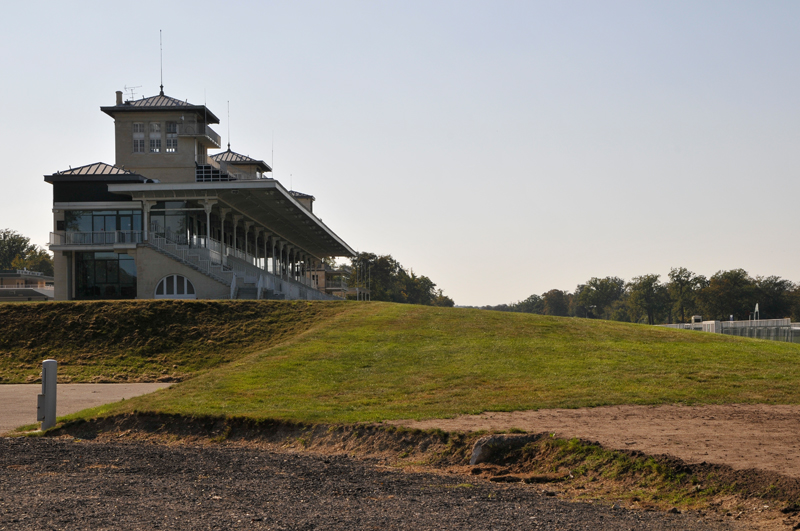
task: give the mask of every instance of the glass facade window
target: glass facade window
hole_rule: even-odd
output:
[[[149,122],[149,130],[150,152],[153,153],[160,153],[162,140],[161,133],[161,123],[157,122]]]
[[[166,124],[166,140],[165,153],[176,153],[178,145],[177,130],[177,123],[168,121]]]
[[[158,298],[196,299],[196,295],[194,287],[189,279],[181,275],[169,275],[161,280],[158,284],[155,291],[154,297]]]
[[[76,299],[81,300],[106,299],[136,299],[137,279],[136,266],[134,258],[126,254],[120,254],[112,252],[75,252],[76,264]]]
[[[179,209],[186,208],[186,203],[181,201],[173,201],[171,202],[159,202],[150,210],[150,216],[151,230],[155,233],[163,235],[169,240],[178,243],[186,244],[188,241],[188,233],[189,221],[187,212],[173,209]]]
[[[115,211],[65,211],[64,229],[68,234],[68,242],[75,244],[102,244],[125,243],[138,243],[142,241],[141,233],[142,229],[142,212],[138,210]]]
[[[145,141],[144,136],[145,132],[144,123],[133,123],[133,153],[144,153],[145,149]]]

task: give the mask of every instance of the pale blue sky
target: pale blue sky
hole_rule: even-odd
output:
[[[98,110],[126,85],[141,85],[137,95],[155,95],[159,91],[158,31],[163,29],[165,93],[207,106],[223,120],[216,130],[227,139],[226,105],[230,101],[231,149],[270,162],[273,137],[275,178],[317,198],[314,211],[354,249],[391,255],[433,280],[459,304],[480,305],[516,301],[552,288],[569,290],[593,276],[665,274],[681,265],[704,275],[741,266],[754,275],[776,274],[800,282],[796,236],[800,126],[800,2],[509,2],[142,2],[17,3],[4,7],[4,31],[0,36],[2,84],[0,142],[5,161],[0,198],[0,228],[13,228],[45,246],[51,227],[51,190],[42,175],[96,161],[114,162],[112,120]]]

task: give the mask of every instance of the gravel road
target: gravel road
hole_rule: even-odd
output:
[[[697,515],[634,511],[598,505],[560,501],[532,485],[496,484],[470,477],[403,472],[375,461],[336,456],[284,453],[227,446],[169,446],[140,442],[110,443],[40,438],[0,438],[0,530],[144,529],[267,529],[284,530],[341,529],[412,529],[416,531],[440,529],[589,530],[709,530],[732,529],[731,522],[706,522]]]

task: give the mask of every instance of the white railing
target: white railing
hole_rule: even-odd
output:
[[[181,261],[194,265],[198,269],[205,274],[213,278],[226,284],[230,284],[232,279],[225,278],[233,273],[221,263],[212,261],[209,251],[205,249],[196,248],[192,248],[174,241],[170,241],[162,234],[150,234],[149,243],[154,247],[166,254],[177,258]]]
[[[55,286],[44,286],[24,285],[21,286],[0,286],[0,290],[12,290],[29,289],[49,291],[53,291]]]
[[[143,235],[142,231],[121,231],[114,231],[80,232],[50,233],[50,245],[110,245],[126,243],[142,243],[143,239]]]
[[[243,284],[261,284],[261,289],[284,295],[287,300],[338,300],[338,298],[305,285],[293,279],[283,279],[254,265],[249,261],[255,257],[240,250],[235,251],[230,247],[217,240],[208,238],[209,248],[192,248],[178,242],[167,240],[168,234],[151,234],[149,243],[168,254],[195,265],[203,272],[231,286],[231,298],[235,298],[238,288]],[[230,276],[230,281],[219,275]]]

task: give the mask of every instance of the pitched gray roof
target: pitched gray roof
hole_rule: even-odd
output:
[[[182,101],[165,95],[155,95],[157,96],[148,97],[137,100],[131,100],[124,103],[128,105],[136,107],[193,107],[196,105],[190,104],[186,101]]]
[[[263,171],[268,172],[272,169],[263,160],[259,160],[234,152],[229,149],[226,151],[209,156],[218,163],[223,162],[234,165],[238,164],[245,165],[257,165]]]
[[[132,172],[116,166],[101,162],[91,164],[58,172],[56,174],[67,175],[139,175]]]
[[[196,105],[162,94],[154,96],[146,97],[136,100],[129,100],[120,105],[108,106],[102,106],[100,110],[113,117],[117,112],[142,112],[162,110],[181,110],[190,111],[202,116],[207,123],[218,124],[220,119],[203,105]]]
[[[90,164],[57,172],[51,175],[44,176],[45,181],[50,183],[59,182],[128,182],[152,182],[151,180],[143,176],[120,167],[101,162]]]

